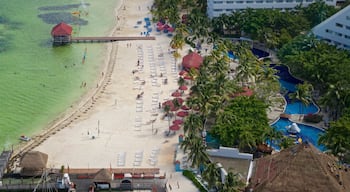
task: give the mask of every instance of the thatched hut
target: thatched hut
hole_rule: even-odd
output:
[[[100,185],[106,185],[106,183],[109,187],[107,188],[111,188],[111,184],[113,177],[113,176],[112,172],[106,169],[100,169],[96,174],[93,180],[93,181],[98,189]]]
[[[261,158],[256,161],[254,172],[250,180],[250,188],[256,192],[297,191],[312,191],[323,192],[336,191],[340,192],[350,191],[350,183],[347,181],[350,177],[350,172],[344,167],[339,165],[335,158],[321,152],[313,146],[305,143],[304,144],[300,144],[284,150],[278,153]]]
[[[40,176],[46,168],[48,159],[48,155],[44,153],[37,151],[28,151],[23,157],[20,162],[20,167],[22,168],[20,174],[22,176]]]

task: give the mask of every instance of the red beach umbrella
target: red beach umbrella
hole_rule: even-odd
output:
[[[182,117],[188,116],[189,113],[186,111],[181,111],[177,113],[177,116]]]
[[[183,120],[179,119],[177,119],[173,121],[173,124],[178,124],[178,125],[183,123]]]
[[[173,27],[169,27],[168,30],[170,32],[174,32],[175,29]]]
[[[180,76],[182,76],[188,73],[187,71],[183,70],[182,69],[179,73]]]
[[[174,104],[172,100],[167,100],[169,101],[165,101],[162,105],[163,108],[165,108],[165,106],[169,106],[171,112],[172,111],[176,111],[180,108],[175,108]]]
[[[157,21],[157,26],[162,26],[163,24],[163,23],[159,21],[158,23]]]
[[[184,78],[186,80],[193,80],[193,78],[192,77],[188,75],[184,75],[183,79]]]
[[[183,110],[189,110],[190,108],[188,106],[184,105],[180,108]]]
[[[177,100],[177,102],[181,105],[182,105],[184,101],[185,100],[179,97],[175,98],[174,97],[173,101],[176,100]]]
[[[199,69],[199,68],[201,65],[203,61],[203,57],[197,53],[195,52],[193,52],[183,57],[182,62],[182,66],[187,69],[196,68],[194,69]]]
[[[173,131],[178,131],[180,128],[179,124],[174,124],[170,126],[169,129]]]
[[[183,95],[178,91],[176,91],[172,93],[171,96],[176,97],[181,97]]]
[[[179,90],[183,90],[183,91],[188,89],[189,88],[185,85],[183,85],[179,87]]]

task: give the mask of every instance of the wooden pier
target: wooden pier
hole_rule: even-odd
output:
[[[124,36],[122,37],[73,37],[71,38],[71,42],[79,43],[96,42],[107,42],[122,41],[139,40],[153,40],[157,39],[153,36],[138,36],[140,37],[133,36],[127,37],[129,36]]]

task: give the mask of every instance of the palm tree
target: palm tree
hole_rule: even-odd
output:
[[[208,189],[211,189],[220,185],[221,181],[220,167],[218,167],[217,163],[213,163],[211,162],[207,164],[206,163],[204,170],[202,174],[202,178],[208,183]]]
[[[225,179],[225,183],[222,184],[219,191],[232,192],[240,192],[244,186],[244,184],[240,178],[239,178],[238,174],[234,174],[233,172],[229,172]]]
[[[168,119],[168,122],[170,128],[170,118],[169,118],[171,107],[169,105],[165,105],[163,109],[165,113],[165,115]]]
[[[294,145],[295,145],[295,140],[292,138],[285,136],[284,136],[279,144],[280,148],[282,149],[286,149]]]
[[[339,118],[342,113],[342,112],[347,105],[348,102],[346,100],[347,96],[350,92],[349,90],[347,90],[345,81],[339,81],[341,82],[337,82],[334,86],[333,84],[328,84],[328,88],[326,93],[321,97],[320,103],[326,108],[326,112],[329,112],[331,118],[335,120]]]
[[[191,165],[192,167],[199,168],[200,166],[201,165],[206,163],[209,162],[209,157],[207,153],[206,152],[206,148],[201,137],[195,136],[191,137],[193,138],[187,137],[186,137],[184,141],[181,143],[181,147],[184,151],[188,153],[188,159],[191,160],[192,164]]]
[[[350,139],[349,141],[350,133],[350,108],[347,108],[345,111],[343,116],[336,121],[331,122],[329,127],[324,134],[319,137],[319,139],[318,143],[321,144],[325,145],[328,150],[334,155],[341,157],[343,153],[348,153],[350,150]]]
[[[200,116],[196,113],[191,113],[185,118],[184,125],[184,133],[187,135],[196,135],[198,136],[201,130],[202,126],[202,120]]]
[[[270,125],[265,133],[264,132],[263,139],[265,141],[269,141],[270,143],[274,143],[276,140],[276,142],[280,141],[283,137],[283,133],[280,131],[276,130],[276,129],[271,127]]]
[[[300,105],[301,108],[299,113],[300,115],[300,120],[303,115],[304,107],[305,106],[307,107],[312,101],[312,85],[306,82],[302,83],[304,84],[299,84],[297,85],[297,89],[295,92],[291,93],[288,95],[293,102],[298,101],[300,101],[302,105]]]

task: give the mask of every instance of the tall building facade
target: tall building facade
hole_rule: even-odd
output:
[[[248,8],[257,9],[292,9],[299,5],[306,6],[307,6],[312,3],[316,2],[316,0],[207,0],[207,15],[211,18],[220,16],[222,14],[229,14],[233,12],[234,11],[243,10]],[[324,0],[327,5],[331,5],[335,6],[339,0],[328,0]]]
[[[316,37],[336,46],[339,48],[350,50],[350,5],[341,10],[318,25],[313,28],[312,31]]]

